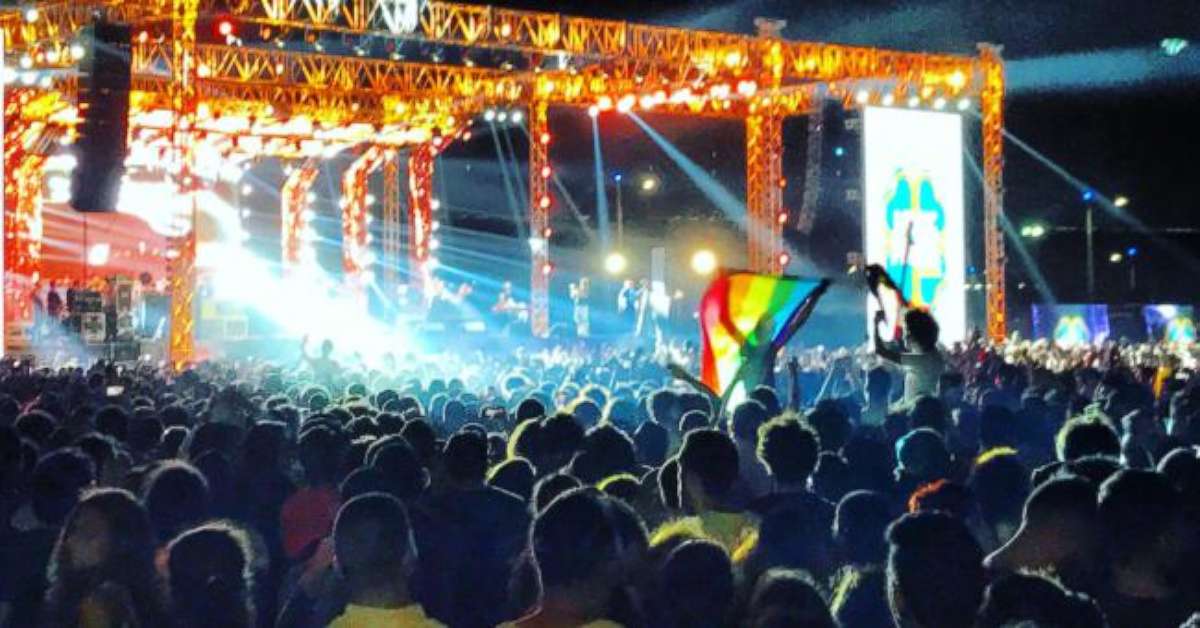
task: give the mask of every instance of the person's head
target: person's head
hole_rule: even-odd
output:
[[[679,488],[681,506],[696,513],[725,501],[739,476],[738,451],[732,439],[728,435],[716,430],[704,429],[691,432],[686,435],[679,456]]]
[[[947,435],[948,421],[947,410],[944,404],[939,398],[928,395],[923,395],[917,398],[909,414],[909,429],[929,428],[943,435]]]
[[[924,352],[931,352],[936,349],[939,333],[939,326],[931,314],[920,309],[910,309],[905,312],[904,319],[904,330],[907,343]]]
[[[201,522],[209,516],[210,500],[209,487],[202,473],[190,464],[178,460],[161,463],[143,481],[142,499],[161,541],[167,541],[187,527]]]
[[[881,366],[877,366],[867,371],[866,392],[869,403],[873,406],[886,406],[889,401],[891,391],[892,381],[891,376],[887,369]]]
[[[529,461],[522,458],[511,458],[494,467],[488,472],[487,481],[489,485],[506,491],[518,497],[523,501],[527,502],[531,496],[535,479],[535,474],[533,466]]]
[[[80,573],[89,572],[120,580],[122,573],[142,571],[136,575],[152,579],[144,584],[148,587],[152,585],[155,542],[147,512],[131,493],[120,489],[102,488],[86,492],[66,520],[51,559],[50,572],[52,580],[67,580]]]
[[[48,615],[72,623],[78,617],[80,601],[102,583],[108,586],[116,585],[129,595],[138,621],[148,626],[162,620],[154,564],[155,541],[145,509],[130,492],[107,488],[88,490],[68,517],[50,558],[48,568]]]
[[[1183,512],[1179,495],[1167,477],[1155,471],[1121,469],[1101,485],[1098,496],[1098,514],[1105,533],[1105,541],[1113,568],[1137,572],[1147,577],[1170,581],[1177,575],[1174,571],[1178,565],[1181,551]]]
[[[979,415],[979,435],[980,447],[986,450],[997,447],[1015,447],[1019,445],[1017,417],[1011,410],[1002,405],[989,404],[983,407]]]
[[[950,470],[950,456],[942,436],[930,428],[921,428],[910,432],[896,442],[897,473],[898,477],[909,477],[920,483],[924,483],[947,477]]]
[[[1022,508],[1030,489],[1030,474],[1014,450],[999,448],[982,453],[977,459],[971,471],[968,483],[978,501],[983,519],[995,532],[1000,543],[1006,542],[1012,536],[1020,522]]]
[[[182,533],[168,545],[167,578],[169,588],[172,619],[179,625],[190,627],[209,626],[254,627],[254,607],[251,592],[251,553],[249,540],[244,532],[225,523],[210,523]]]
[[[1069,461],[1092,455],[1119,457],[1121,450],[1119,438],[1115,430],[1106,423],[1100,420],[1084,418],[1077,418],[1067,421],[1059,431],[1056,438],[1057,458],[1062,461]]]
[[[801,571],[782,569],[770,569],[759,577],[751,594],[745,625],[755,628],[835,628],[835,624],[824,600],[809,576]]]
[[[472,431],[464,431],[456,434],[448,440],[443,450],[443,457],[447,476],[451,483],[461,486],[476,486],[482,484],[486,475],[488,466],[488,449],[486,437]]]
[[[887,527],[892,520],[892,509],[887,498],[882,494],[870,491],[860,490],[850,492],[838,502],[833,523],[833,536],[844,560],[853,564],[882,564],[886,557],[887,547],[884,538]]]
[[[673,627],[715,627],[725,625],[734,597],[734,580],[733,567],[729,557],[720,545],[706,540],[692,540],[683,543],[669,553],[659,572],[660,599],[667,617],[667,625]]]
[[[816,466],[819,446],[815,432],[793,417],[779,416],[763,424],[758,428],[757,447],[757,457],[767,468],[773,480],[782,485],[803,487]]]
[[[895,626],[888,605],[888,598],[886,590],[886,577],[882,568],[877,566],[845,568],[839,572],[834,583],[830,608],[840,628],[875,628],[883,626],[890,627]]]
[[[1096,514],[1097,488],[1092,482],[1076,476],[1051,478],[1033,490],[1025,503],[1020,527],[1008,542],[986,558],[984,565],[991,571],[1051,570],[1069,582],[1076,577],[1087,577],[1099,557],[1098,542],[1101,537]]]
[[[407,593],[407,583],[416,566],[417,553],[408,516],[403,504],[393,496],[378,491],[357,496],[345,503],[338,512],[333,533],[335,558],[338,569],[346,580],[352,599],[358,594],[375,589],[389,590]]]
[[[889,549],[887,573],[889,605],[897,628],[923,627],[968,628],[972,625],[983,594],[985,576],[982,565],[983,556],[979,545],[963,522],[947,514],[939,512],[923,512],[905,515],[890,525],[887,531]]]
[[[121,441],[127,440],[129,416],[123,409],[117,406],[110,405],[104,407],[97,411],[93,419],[97,431]]]
[[[665,460],[669,444],[669,434],[664,426],[654,421],[648,421],[641,424],[634,433],[633,438],[637,454],[638,461],[643,464],[654,467],[661,466]]]
[[[544,598],[590,600],[602,606],[606,604],[610,594],[628,578],[633,554],[643,551],[646,543],[646,534],[637,517],[627,505],[590,488],[579,488],[562,493],[536,515],[530,528],[529,548],[540,575]],[[589,619],[604,617],[605,607],[575,609]]]
[[[611,425],[602,425],[589,429],[586,433],[579,452],[571,462],[571,473],[585,483],[593,484],[612,474],[636,471],[636,456],[634,443],[624,432]]]
[[[341,462],[346,445],[344,437],[340,433],[329,427],[319,425],[303,430],[298,442],[298,457],[308,483],[314,486],[335,484],[339,479]]]
[[[60,525],[75,506],[82,491],[96,482],[94,461],[81,450],[76,448],[54,450],[41,458],[34,468],[30,484],[31,503],[34,515],[44,524],[51,526]]]
[[[849,437],[852,430],[852,426],[844,407],[836,401],[827,399],[821,401],[807,414],[806,421],[816,432],[822,451],[837,451],[843,446]]]
[[[685,435],[694,430],[704,429],[709,426],[709,417],[706,412],[699,410],[689,410],[682,415],[679,421],[678,428],[679,435]]]
[[[766,422],[769,417],[767,409],[763,404],[755,400],[751,399],[742,403],[734,410],[730,426],[730,433],[736,441],[753,445],[757,437],[759,427]]]
[[[424,467],[415,451],[402,436],[390,436],[378,440],[369,447],[366,454],[366,463],[378,471],[389,485],[394,487],[392,493],[406,502],[416,499],[421,496],[430,484],[430,476],[428,470]]]
[[[532,511],[535,515],[543,510],[558,496],[570,490],[581,487],[580,482],[572,476],[564,473],[553,473],[538,480],[534,485],[531,500]]]
[[[1002,628],[1023,622],[1031,622],[1035,625],[1068,628],[1103,628],[1108,625],[1099,607],[1093,600],[1081,594],[1070,592],[1054,581],[1044,576],[1031,574],[1007,574],[997,579],[987,587],[976,628]]]

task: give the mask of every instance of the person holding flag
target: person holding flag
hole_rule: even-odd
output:
[[[912,307],[885,270],[877,265],[871,265],[866,270],[867,287],[880,305],[875,314],[873,328],[873,339],[876,354],[886,361],[898,366],[904,373],[905,379],[903,403],[907,406],[915,402],[921,395],[936,395],[939,379],[945,368],[945,360],[938,346],[939,326],[930,313],[918,307]]]

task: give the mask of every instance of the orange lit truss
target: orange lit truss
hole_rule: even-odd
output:
[[[383,260],[392,266],[399,260],[400,154],[407,152],[410,285],[420,293],[434,261],[430,253],[434,205],[431,182],[437,157],[485,107],[527,107],[530,136],[531,325],[535,336],[549,333],[550,217],[558,205],[549,185],[551,136],[545,115],[549,106],[633,109],[746,120],[748,259],[753,270],[778,273],[785,260],[781,229],[790,219],[782,203],[781,128],[785,117],[810,114],[825,97],[853,106],[864,89],[870,103],[892,98],[976,98],[983,129],[988,333],[995,340],[1005,336],[1003,238],[997,224],[1002,211],[1002,146],[1003,64],[997,48],[981,45],[979,57],[905,52],[674,28],[444,2],[425,2],[418,12],[405,10],[416,0],[80,0],[32,2],[35,9],[0,13],[8,59],[19,59],[23,71],[75,68],[74,36],[96,13],[134,25],[131,141],[147,130],[165,133],[180,167],[173,171],[183,194],[193,194],[200,181],[193,173],[195,155],[203,144],[239,159],[273,156],[294,164],[283,194],[285,265],[299,263],[304,197],[321,156],[352,148],[362,157],[344,182],[345,235],[344,267],[357,273],[364,269],[367,177],[382,165],[385,175]],[[5,221],[6,268],[25,278],[37,278],[40,207],[35,179],[52,134],[71,133],[77,120],[73,75],[65,71],[49,84],[13,84],[24,103],[6,109],[6,200],[14,218]],[[314,42],[323,37],[378,39],[507,55],[499,67],[403,59],[400,55],[332,54],[283,46],[284,38]],[[172,278],[171,359],[180,366],[192,358],[195,229],[180,241]],[[196,31],[218,19],[234,21],[241,36],[262,44],[248,47],[232,36],[220,44]],[[20,282],[8,280],[5,296],[21,302]],[[812,222],[808,205],[794,220]],[[389,268],[381,279],[394,282],[397,273]]]

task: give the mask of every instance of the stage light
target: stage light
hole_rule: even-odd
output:
[[[789,214],[786,212],[780,212],[777,218],[779,225],[786,225],[789,219]]]
[[[934,108],[940,110],[945,108],[946,104],[946,99],[942,97],[939,97],[934,100],[933,104]]]
[[[364,199],[366,204],[369,205],[373,205],[376,201],[376,197],[372,194],[367,194]]]
[[[1179,55],[1189,44],[1188,40],[1181,38],[1164,38],[1160,43],[1161,48],[1166,55],[1172,57]]]
[[[895,96],[890,93],[883,95],[882,104],[885,106],[892,106],[895,101]]]
[[[915,95],[909,98],[907,103],[910,108],[916,108],[920,103],[920,98]]]
[[[1123,255],[1119,252],[1113,252],[1109,257],[1109,261],[1114,264],[1119,263],[1123,260]]]
[[[1118,208],[1123,208],[1127,206],[1129,202],[1128,198],[1122,195],[1117,195],[1113,201],[1113,205]]]
[[[59,62],[60,56],[57,50],[51,50],[46,52],[46,59],[48,63],[55,64]]]
[[[108,263],[111,252],[111,245],[108,243],[98,243],[91,246],[88,251],[87,260],[89,266],[102,266]]]
[[[619,275],[625,271],[627,267],[627,260],[624,255],[618,252],[614,252],[605,257],[604,264],[605,271],[611,275]]]
[[[543,264],[541,269],[544,276],[548,276],[552,273],[554,268],[552,264],[548,262]]]
[[[441,204],[440,200],[435,198],[430,201],[431,210],[436,211],[441,208]]]
[[[440,229],[441,223],[437,220],[432,220],[431,223],[430,227],[432,232],[436,232]]]
[[[242,186],[241,192],[243,196],[250,196],[253,192],[253,188],[251,184],[246,184]]]
[[[844,156],[845,152],[844,148],[840,146],[836,146],[834,149],[834,155],[839,158]]]
[[[588,115],[592,118],[597,118],[600,112],[600,109],[598,105],[592,104],[594,105],[589,106],[587,110]]]
[[[552,175],[552,171],[551,167],[547,165],[542,167],[541,174],[542,178],[549,179]]]
[[[957,70],[949,76],[948,81],[949,84],[956,89],[962,89],[966,83],[966,76],[962,71]]]
[[[607,111],[612,109],[614,105],[611,97],[607,96],[601,96],[597,102],[597,108],[601,111]]]
[[[714,98],[724,100],[729,97],[731,90],[729,85],[725,84],[718,84],[712,86],[710,89],[710,96]]]
[[[513,123],[518,124],[522,122],[524,114],[521,110],[516,110],[511,113],[511,119]]]
[[[431,251],[437,251],[440,247],[440,241],[435,238],[429,240],[429,247]]]
[[[779,254],[777,260],[781,268],[785,268],[789,264],[791,260],[789,254],[785,252]]]
[[[1094,200],[1095,196],[1095,192],[1091,189],[1085,189],[1082,194],[1082,200],[1085,202],[1090,202]]]
[[[216,23],[216,32],[222,37],[228,38],[235,35],[235,24],[231,19],[223,17],[218,19]]]
[[[646,193],[653,193],[658,187],[660,182],[656,176],[652,174],[647,174],[641,179],[640,186],[641,190]]]
[[[1135,247],[1129,247],[1126,251],[1126,255],[1129,257],[1136,257],[1138,253],[1138,249]]]
[[[745,80],[739,82],[737,88],[738,93],[743,96],[748,98],[753,96],[757,90],[757,84],[753,81]]]
[[[1040,223],[1031,223],[1022,226],[1020,232],[1020,236],[1030,239],[1039,239],[1045,236],[1047,232],[1046,227]]]
[[[617,111],[621,113],[627,113],[631,111],[636,101],[635,97],[632,95],[625,95],[616,103]]]
[[[39,84],[43,89],[47,89],[51,87],[53,83],[51,75],[43,75],[40,80]]]
[[[971,105],[971,100],[968,98],[963,98],[958,101],[957,105],[958,111],[965,111],[969,109]]]
[[[540,143],[544,145],[548,145],[551,141],[551,134],[548,132],[542,132],[539,138]]]
[[[861,105],[865,105],[869,102],[870,96],[869,92],[865,90],[861,90],[857,92],[856,98],[856,102]]]
[[[508,115],[506,111],[501,111],[496,113],[496,121],[503,123],[507,121]]]
[[[307,194],[306,198],[309,203],[316,202],[317,198],[316,194],[311,192]]]
[[[75,60],[79,60],[83,58],[86,54],[86,49],[80,44],[76,43],[71,45],[70,49],[71,55]]]
[[[24,17],[25,21],[31,23],[36,22],[39,18],[39,12],[36,8],[30,7],[24,13]]]
[[[494,121],[496,117],[496,111],[490,108],[484,111],[484,116],[485,121],[490,122]]]
[[[19,64],[22,69],[30,69],[33,65],[33,58],[27,53],[22,55],[19,59]]]
[[[737,51],[731,51],[725,55],[725,63],[728,67],[733,68],[740,64],[742,59],[742,55]]]
[[[711,250],[706,249],[702,249],[695,252],[691,259],[691,266],[694,272],[700,275],[705,276],[712,274],[716,270],[717,264],[717,259],[715,255]]]
[[[548,209],[551,205],[552,202],[550,196],[542,196],[539,202],[540,207],[543,209]]]

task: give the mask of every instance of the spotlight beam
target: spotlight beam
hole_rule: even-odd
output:
[[[610,247],[609,211],[606,188],[606,179],[604,173],[602,145],[598,122],[596,116],[590,116],[592,132],[593,156],[597,216],[602,248],[607,251]]]
[[[526,223],[512,183],[509,177],[508,164],[498,135],[496,126],[494,122],[488,121],[495,148],[507,199],[509,204],[513,219],[517,227],[518,233],[523,239],[528,238]]]

